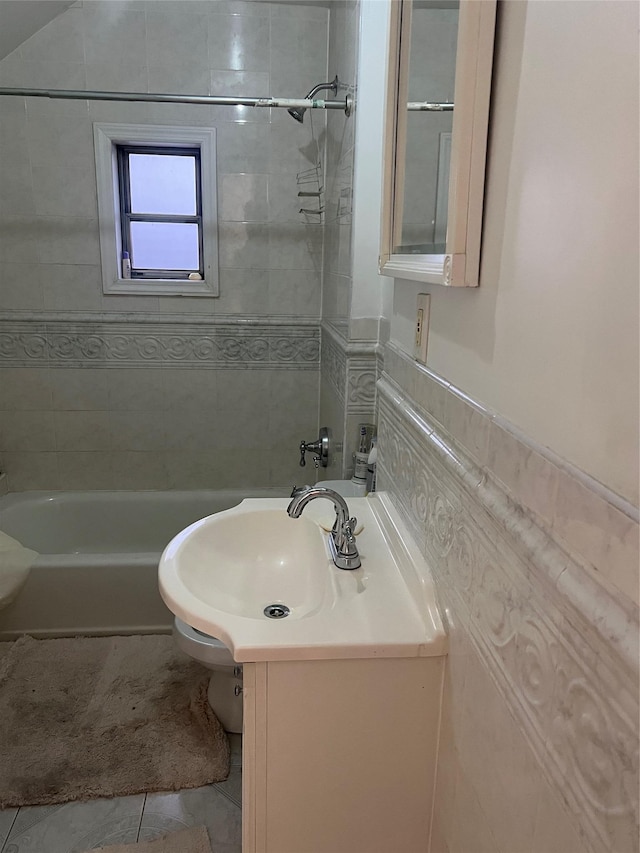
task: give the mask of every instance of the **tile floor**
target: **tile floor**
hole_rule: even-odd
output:
[[[163,834],[193,826],[206,825],[214,853],[241,853],[241,739],[239,735],[231,735],[231,773],[226,781],[208,786],[176,792],[156,793],[51,806],[38,806],[0,810],[0,853],[76,853],[102,846],[152,840]]]

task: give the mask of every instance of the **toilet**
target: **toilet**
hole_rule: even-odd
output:
[[[173,631],[173,635],[178,647],[186,654],[210,670],[211,674],[208,690],[208,702],[225,730],[230,733],[242,733],[242,667],[235,662],[229,649],[218,639],[191,627],[179,618],[175,617]]]

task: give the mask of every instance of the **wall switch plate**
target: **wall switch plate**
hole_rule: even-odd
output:
[[[429,328],[430,298],[430,294],[420,293],[417,297],[417,306],[415,336],[415,359],[421,363],[426,365],[427,359],[428,332]]]

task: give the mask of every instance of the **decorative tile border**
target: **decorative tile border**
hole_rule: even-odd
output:
[[[323,324],[321,334],[321,374],[326,380],[340,402],[344,404],[347,369],[346,350],[340,345],[337,335],[329,333],[327,326]]]
[[[109,368],[170,367],[285,369],[320,369],[320,331],[317,323],[273,322],[240,319],[184,320],[151,317],[94,316],[71,317],[67,316],[55,318],[0,318],[0,367],[76,367],[89,366]]]
[[[385,346],[385,371],[419,409],[428,414],[429,421],[444,429],[453,441],[482,468],[483,475],[527,511],[540,526],[590,574],[596,573],[603,584],[611,584],[638,604],[639,525],[640,519],[638,509],[548,449],[538,445],[503,418],[480,405],[424,366],[417,363],[392,343]]]
[[[483,448],[474,445],[473,455],[461,449],[461,443],[415,405],[416,386],[411,397],[386,375],[378,384],[379,428],[378,482],[402,513],[432,569],[440,596],[453,603],[456,619],[466,630],[532,749],[545,776],[580,823],[588,851],[633,851],[637,842],[638,771],[638,609],[612,585],[604,585],[569,555],[476,461]],[[438,410],[446,420],[448,401],[437,386],[424,391],[442,404]],[[468,429],[468,417],[455,418],[457,431]],[[405,370],[402,381],[411,385],[411,373]],[[407,366],[401,362],[392,368],[402,374]]]

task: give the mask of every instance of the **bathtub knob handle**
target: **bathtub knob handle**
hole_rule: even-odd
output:
[[[308,442],[302,441],[299,447],[301,456],[300,459],[300,467],[306,466],[305,453],[310,452],[314,453],[314,461],[316,469],[320,466],[327,467],[329,459],[330,441],[330,436],[328,428],[322,427],[319,433],[319,438],[314,442]]]

